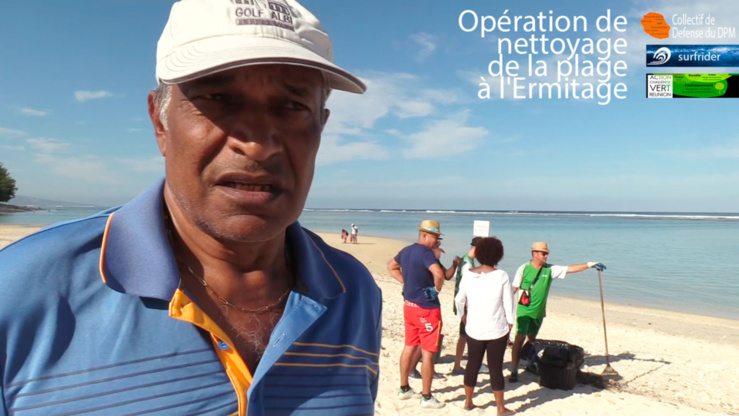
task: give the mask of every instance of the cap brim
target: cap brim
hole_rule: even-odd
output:
[[[157,61],[156,74],[158,81],[167,84],[175,84],[189,81],[215,73],[244,66],[268,64],[284,64],[301,66],[320,70],[326,75],[330,88],[361,94],[366,90],[365,84],[358,78],[315,53],[300,45],[280,39],[256,38],[241,36],[222,36],[200,40],[178,47],[176,52]]]

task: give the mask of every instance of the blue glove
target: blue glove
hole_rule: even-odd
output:
[[[427,301],[432,302],[438,299],[438,294],[439,292],[433,286],[431,287],[426,287],[422,289],[424,294]]]
[[[603,264],[599,262],[588,262],[587,265],[590,268],[594,268],[599,271],[602,271],[606,269],[606,266]]]

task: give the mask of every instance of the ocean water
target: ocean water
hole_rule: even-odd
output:
[[[34,211],[0,214],[0,224],[18,224],[44,226],[59,222],[66,221],[78,218],[82,218],[93,215],[104,210],[106,208],[89,206],[79,207],[68,207],[58,207],[50,208]]]
[[[449,265],[454,255],[462,255],[468,250],[474,220],[490,221],[491,234],[501,239],[505,249],[505,255],[499,266],[512,277],[518,266],[530,259],[530,246],[533,241],[547,241],[551,252],[549,260],[553,264],[566,265],[598,260],[608,267],[602,274],[606,307],[609,302],[735,319],[739,319],[739,272],[733,261],[739,246],[739,214],[687,213],[511,212],[392,210],[334,210],[306,209],[300,217],[301,224],[311,230],[334,233],[338,242],[342,227],[348,230],[353,222],[359,226],[359,243],[364,235],[394,238],[411,243],[417,238],[417,227],[423,219],[439,219],[444,234],[442,263]],[[0,215],[0,223],[45,225],[94,214],[103,209],[91,207],[62,208],[43,211]],[[600,300],[597,271],[589,269],[552,284],[552,294],[594,300]]]
[[[733,266],[734,255],[739,249],[739,214],[685,213],[605,213],[567,212],[493,212],[390,210],[305,210],[300,219],[302,225],[310,229],[335,233],[337,240],[342,228],[349,230],[351,222],[359,225],[359,243],[363,234],[400,239],[411,242],[417,238],[417,227],[423,219],[439,219],[444,237],[442,263],[448,266],[454,255],[466,254],[472,237],[474,220],[490,221],[492,234],[504,243],[505,254],[499,266],[512,277],[519,266],[529,260],[531,243],[535,241],[547,241],[551,253],[548,260],[553,264],[567,265],[592,261],[602,262],[608,267],[602,274],[606,309],[609,302],[735,319],[739,319],[739,269]],[[593,300],[600,300],[597,270],[589,269],[552,284],[552,294]]]

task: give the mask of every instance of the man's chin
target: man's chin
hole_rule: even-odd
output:
[[[279,218],[270,216],[263,216],[251,214],[234,215],[214,221],[204,221],[197,225],[201,230],[222,242],[247,243],[256,243],[270,241],[276,238],[282,237],[287,227],[296,221],[296,219]]]

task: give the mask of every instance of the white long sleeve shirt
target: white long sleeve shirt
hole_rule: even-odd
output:
[[[475,273],[466,269],[461,281],[459,291],[455,298],[457,310],[457,315],[460,321],[467,303],[467,319],[465,327],[466,334],[476,340],[491,340],[500,338],[508,333],[510,325],[514,324],[515,316],[512,287],[507,273],[501,269],[486,273]]]

